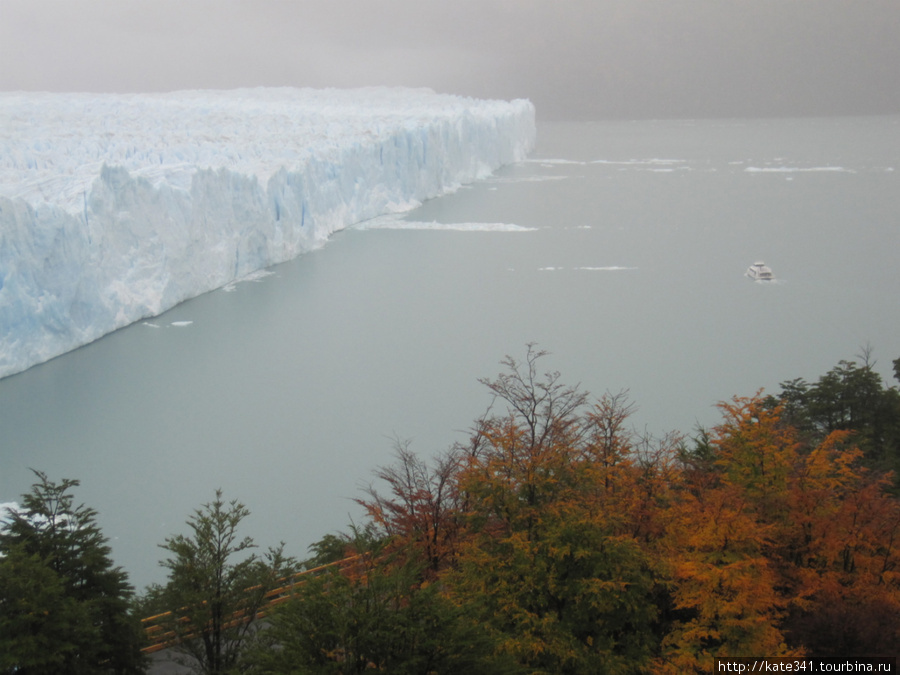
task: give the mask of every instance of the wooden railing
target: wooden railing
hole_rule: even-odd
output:
[[[266,616],[273,607],[290,599],[291,595],[310,578],[318,575],[328,570],[336,568],[343,574],[353,574],[357,566],[364,562],[365,555],[356,555],[324,565],[303,571],[278,580],[278,587],[266,592],[263,601],[253,617],[248,617],[246,610],[238,611],[230,617],[225,627],[232,627],[252,619]],[[141,621],[148,643],[141,651],[146,654],[154,653],[168,648],[182,641],[194,638],[196,634],[179,635],[177,631],[172,630],[168,627],[172,622],[172,618],[180,612],[170,611],[148,617]],[[179,617],[177,623],[189,624],[191,620],[187,617]],[[261,588],[258,586],[245,589],[248,594]]]

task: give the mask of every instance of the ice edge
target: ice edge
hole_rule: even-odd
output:
[[[245,139],[231,127],[216,142],[235,146],[232,158],[211,167],[181,153],[176,164],[159,169],[164,160],[158,149],[142,150],[141,165],[119,166],[107,161],[100,141],[77,139],[96,155],[79,158],[96,172],[88,188],[72,199],[80,187],[45,171],[36,190],[7,183],[0,188],[0,377],[11,375],[90,342],[121,327],[157,315],[187,299],[227,285],[250,274],[323,245],[333,232],[380,215],[396,212],[486,176],[504,164],[523,160],[535,143],[535,113],[530,101],[487,101],[435,94],[428,90],[376,89],[337,91],[266,89],[237,92],[183,92],[161,96],[101,96],[54,94],[0,94],[0,111],[10,119],[24,108],[24,120],[39,110],[63,124],[73,107],[92,120],[99,115],[111,138],[124,133],[136,147],[147,132],[142,118],[109,118],[109,106],[163,101],[153,130],[191,126],[186,110],[195,110],[201,126],[212,113],[230,119],[236,105]],[[303,108],[306,120],[320,125],[314,144],[296,148],[296,159],[254,157],[250,164],[242,160],[254,149],[254,118],[285,125],[284,138],[291,138],[291,107]],[[12,161],[21,163],[20,174],[54,160],[40,139],[24,149],[14,146],[16,129],[0,139]],[[166,118],[166,107],[174,101],[178,117]]]

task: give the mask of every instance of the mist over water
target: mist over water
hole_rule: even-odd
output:
[[[522,357],[529,341],[552,352],[543,365],[597,395],[627,389],[638,408],[633,424],[656,435],[718,422],[714,403],[797,377],[816,378],[869,343],[885,379],[900,351],[896,258],[900,239],[900,117],[827,119],[564,123],[539,125],[537,149],[531,159],[409,213],[403,230],[384,225],[343,231],[325,247],[246,282],[208,294],[0,383],[0,503],[14,500],[33,483],[28,467],[83,481],[76,498],[97,510],[116,559],[138,587],[163,579],[157,544],[184,529],[184,520],[219,487],[251,508],[246,530],[264,547],[285,539],[290,553],[303,557],[309,544],[362,516],[353,500],[378,466],[390,462],[394,437],[412,440],[411,448],[427,456],[458,440],[491,400],[477,378],[494,376],[504,355]],[[777,283],[752,283],[742,273],[759,258],[774,269]],[[432,222],[445,226],[431,232],[419,224]]]

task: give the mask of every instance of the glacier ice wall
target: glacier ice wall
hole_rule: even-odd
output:
[[[322,245],[335,230],[383,214],[401,211],[486,175],[503,164],[521,160],[533,146],[535,135],[534,107],[527,101],[476,100],[415,89],[306,90],[282,88],[130,95],[0,93],[0,377],[18,372],[143,318],[159,314],[175,304]]]

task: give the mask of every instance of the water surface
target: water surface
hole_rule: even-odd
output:
[[[354,501],[376,466],[390,462],[393,438],[411,439],[413,449],[427,455],[465,437],[465,431],[491,400],[477,378],[496,375],[503,355],[522,356],[529,341],[552,352],[545,365],[596,394],[627,389],[637,406],[634,425],[655,434],[716,423],[715,402],[799,377],[814,379],[870,343],[884,377],[900,351],[896,258],[900,239],[900,117],[842,119],[541,124],[533,159],[498,172],[493,178],[432,201],[405,217],[415,222],[515,224],[526,231],[347,230],[323,249],[271,269],[272,274],[194,299],[153,320],[128,327],[74,352],[0,381],[0,502],[15,500],[33,482],[29,467],[82,481],[76,498],[97,509],[116,558],[138,587],[163,579],[157,544],[183,529],[184,520],[219,487],[251,508],[246,530],[264,547],[285,539],[290,553],[303,557],[310,543],[362,516]],[[767,261],[779,278],[775,284],[752,283],[742,273],[757,258]]]

